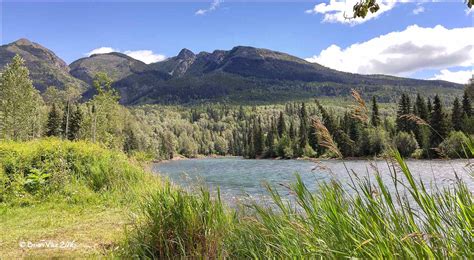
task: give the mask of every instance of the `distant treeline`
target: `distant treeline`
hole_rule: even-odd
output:
[[[290,102],[283,105],[255,106],[232,106],[224,104],[203,104],[190,107],[149,105],[127,108],[118,103],[119,95],[111,86],[111,80],[103,73],[96,74],[93,85],[98,93],[91,99],[81,103],[79,94],[74,86],[61,90],[51,86],[42,96],[33,87],[23,60],[18,56],[2,70],[0,93],[0,138],[6,140],[27,140],[50,136],[73,140],[88,140],[130,153],[146,155],[159,159],[169,159],[179,154],[188,157],[203,155],[234,155],[248,158],[349,157],[382,156],[389,148],[397,148],[403,156],[410,156],[418,158],[460,157],[464,155],[463,144],[474,131],[474,123],[470,91],[473,87],[471,82],[461,99],[456,97],[448,109],[437,95],[432,99],[402,94],[399,100],[396,114],[380,113],[377,96],[373,96],[368,106],[357,91],[353,91],[354,103],[347,108],[339,104],[323,105],[316,100],[309,102]],[[328,148],[328,140],[332,141],[336,150]]]

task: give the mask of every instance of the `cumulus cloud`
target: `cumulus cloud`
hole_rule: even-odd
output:
[[[353,6],[360,1],[358,0],[330,0],[329,3],[322,3],[315,5],[313,9],[306,10],[305,13],[310,14],[324,14],[323,22],[334,23],[341,23],[353,25],[360,24],[376,18],[379,16],[395,7],[397,1],[391,0],[390,1],[386,0],[377,1],[380,8],[377,12],[373,13],[369,12],[365,18],[346,19],[353,16]]]
[[[446,69],[452,67],[467,67],[472,68],[474,65],[474,52],[472,40],[468,35],[474,35],[474,28],[470,27],[448,29],[440,25],[430,28],[420,27],[416,25],[412,25],[401,31],[392,32],[360,43],[354,43],[346,48],[342,48],[334,44],[323,50],[318,55],[305,59],[310,62],[315,62],[334,69],[348,72],[366,74],[386,74],[406,76],[414,72],[426,69]]]
[[[162,61],[166,59],[166,56],[161,54],[157,54],[150,50],[136,50],[134,51],[130,50],[122,52],[117,49],[116,49],[109,47],[101,47],[90,51],[90,52],[86,53],[86,56],[90,56],[94,54],[102,54],[114,52],[119,52],[127,55],[137,60],[139,60],[147,64]]]
[[[444,80],[453,82],[461,84],[465,84],[469,82],[469,79],[473,78],[474,72],[474,70],[472,70],[450,71],[449,69],[444,69],[439,72],[441,73],[436,74],[431,78],[429,79],[434,80]]]
[[[421,5],[417,5],[417,7],[411,12],[415,15],[417,15],[424,12],[425,10],[425,8]]]
[[[211,12],[217,9],[223,1],[221,0],[213,0],[213,1],[208,9],[200,9],[195,12],[195,15],[204,15],[209,12]]]

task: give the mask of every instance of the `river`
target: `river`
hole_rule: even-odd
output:
[[[187,189],[192,191],[203,186],[209,187],[214,193],[219,186],[222,198],[232,204],[239,202],[268,200],[268,194],[263,184],[267,183],[275,187],[284,197],[290,194],[287,186],[296,180],[295,173],[300,174],[303,181],[311,191],[318,192],[318,183],[335,179],[339,180],[349,191],[351,180],[348,173],[353,171],[351,177],[355,178],[354,172],[359,178],[368,177],[372,179],[377,168],[389,189],[394,189],[391,174],[392,164],[386,161],[352,160],[343,162],[338,160],[322,160],[317,163],[305,160],[253,160],[238,158],[206,158],[204,159],[196,159],[162,162],[153,165],[153,170],[161,175],[166,176],[175,183]],[[407,163],[411,171],[418,180],[422,180],[429,188],[440,187],[450,187],[456,180],[456,175],[465,181],[471,191],[474,191],[474,178],[468,173],[472,172],[467,160],[408,160]],[[398,174],[402,173],[397,169]]]

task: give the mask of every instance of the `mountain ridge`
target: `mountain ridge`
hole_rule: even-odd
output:
[[[41,92],[45,91],[47,87],[54,86],[63,89],[70,85],[75,86],[81,90],[85,90],[87,87],[85,83],[70,75],[68,65],[52,51],[39,44],[24,38],[18,40],[11,43],[0,46],[0,68],[2,68],[13,59],[16,54],[19,54],[25,61],[26,65],[30,71],[30,75],[33,81],[34,86]]]
[[[90,87],[94,76],[98,71],[106,72],[113,81],[113,87],[120,91],[122,104],[133,105],[151,103],[185,103],[222,101],[237,102],[247,101],[254,102],[280,101],[323,96],[349,95],[351,88],[357,88],[367,95],[377,95],[387,102],[392,101],[389,97],[402,92],[434,92],[459,93],[463,86],[455,83],[437,80],[423,80],[376,74],[370,75],[350,73],[334,70],[316,63],[311,63],[298,57],[282,52],[248,46],[237,46],[229,50],[216,50],[212,52],[200,52],[196,54],[185,47],[175,56],[156,63],[146,64],[125,54],[116,52],[101,54],[96,54],[78,59],[68,65],[50,50],[26,39],[21,39],[12,43],[0,46],[0,54],[9,54],[0,56],[0,65],[4,65],[16,53],[26,57],[27,65],[32,73],[32,78],[37,88],[44,92],[45,83],[59,83],[57,87],[61,88],[68,84],[79,84],[84,91],[85,99],[94,96],[94,90]],[[41,77],[45,70],[50,72],[49,80]]]

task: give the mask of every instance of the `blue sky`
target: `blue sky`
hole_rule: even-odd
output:
[[[47,2],[2,2],[2,21],[1,43],[5,44],[21,38],[26,38],[45,46],[69,63],[100,47],[108,47],[118,51],[139,55],[152,55],[147,58],[160,59],[176,55],[183,47],[196,52],[231,48],[238,45],[246,45],[271,49],[286,52],[336,69],[360,73],[381,73],[422,78],[443,77],[443,71],[451,73],[462,72],[472,74],[472,40],[466,43],[473,26],[473,13],[467,14],[467,8],[462,1],[435,3],[385,3],[383,12],[360,23],[347,23],[339,12],[340,2],[278,2],[262,1],[258,2],[213,1],[175,2],[151,1],[138,3],[130,2],[67,2],[63,1]],[[393,68],[386,64],[396,61],[397,52],[378,58],[388,53],[382,48],[383,40],[374,43],[373,39],[398,31],[384,41],[399,45],[411,42],[421,48],[407,48],[411,51],[421,50],[425,47],[433,47],[431,52],[422,52],[418,55],[408,57],[428,56],[424,63],[415,58],[410,69]],[[360,57],[353,53],[376,48],[380,53],[375,57]],[[466,52],[466,59],[460,59],[457,50],[463,48],[466,44],[471,46]],[[463,42],[444,43],[446,38],[460,37],[464,34]],[[356,62],[362,58],[375,62]],[[331,45],[339,47],[339,52],[323,51],[338,49]],[[353,46],[356,42],[366,46]],[[450,60],[446,55],[456,56]],[[437,66],[430,65],[434,59]],[[445,58],[446,62],[436,62]],[[376,47],[371,47],[370,40]]]

